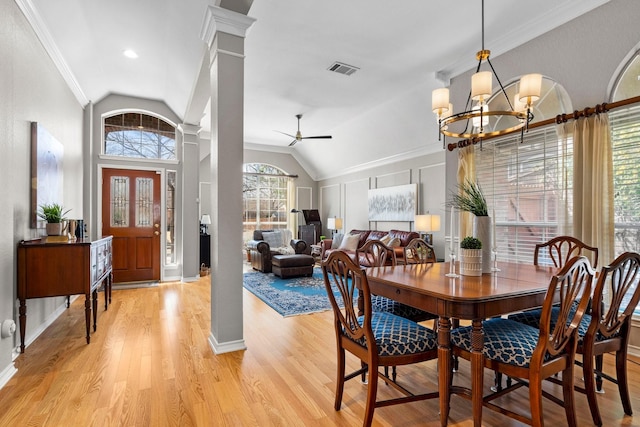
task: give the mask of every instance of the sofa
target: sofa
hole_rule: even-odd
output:
[[[358,235],[358,239],[356,249],[361,247],[369,240],[375,240],[390,239],[391,244],[384,243],[388,246],[392,247],[395,253],[398,264],[405,264],[405,248],[412,239],[420,237],[419,233],[414,231],[391,230],[389,231],[367,230],[359,230],[353,229],[341,239],[343,240],[348,236]],[[332,251],[340,249],[340,243],[336,241],[334,244],[334,239],[324,239],[321,243],[322,260],[326,259]],[[347,249],[343,248],[344,251],[351,255],[355,262],[359,262],[355,258],[355,250],[352,245]],[[393,239],[397,239],[394,244]]]
[[[290,230],[283,229],[279,230],[254,230],[253,235],[253,239],[247,242],[246,247],[250,254],[251,264],[254,269],[264,273],[268,273],[272,272],[272,260],[274,255],[308,254],[310,250],[305,241],[298,239],[292,239]]]

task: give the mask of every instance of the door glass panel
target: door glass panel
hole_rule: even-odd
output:
[[[153,180],[150,178],[144,178],[138,177],[136,180],[136,194],[135,217],[135,227],[151,227],[153,222]]]
[[[111,192],[110,196],[111,210],[110,221],[111,227],[129,227],[129,178],[124,176],[111,176]]]

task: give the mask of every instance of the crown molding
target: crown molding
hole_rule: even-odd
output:
[[[14,0],[22,12],[46,51],[74,95],[83,108],[90,102],[82,90],[75,76],[67,64],[39,13],[30,0]]]

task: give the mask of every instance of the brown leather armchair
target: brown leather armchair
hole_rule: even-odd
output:
[[[247,242],[247,248],[250,252],[251,262],[253,269],[257,270],[264,273],[268,273],[272,272],[272,256],[280,253],[276,251],[273,251],[269,244],[264,240],[262,232],[267,232],[276,231],[278,230],[254,230],[253,239]],[[296,254],[303,254],[308,252],[307,244],[304,240],[296,239],[291,239],[290,244]]]

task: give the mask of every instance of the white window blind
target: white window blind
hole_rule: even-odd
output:
[[[558,235],[558,210],[563,204],[563,187],[567,186],[569,198],[569,212],[571,208],[571,181],[563,178],[562,153],[559,140],[553,125],[542,128],[533,129],[524,135],[524,142],[520,143],[520,132],[485,142],[481,151],[476,145],[476,171],[478,181],[487,199],[491,216],[496,220],[496,240],[499,260],[532,263],[535,245]],[[565,169],[570,170],[572,166],[570,162]],[[571,143],[567,151],[572,152]]]
[[[615,253],[615,257],[626,251],[640,252],[640,116],[640,105],[636,104],[630,107],[617,109],[609,112],[613,152],[614,188]]]

